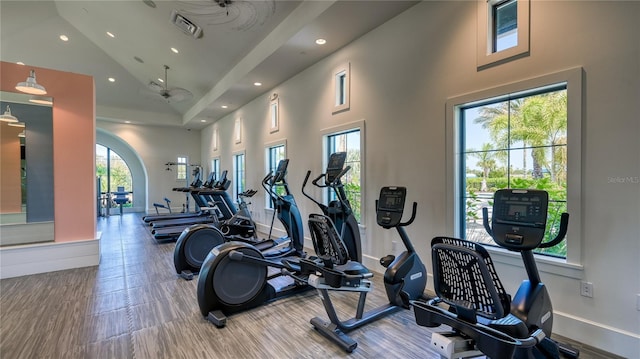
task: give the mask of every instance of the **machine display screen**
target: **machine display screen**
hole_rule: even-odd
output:
[[[527,213],[527,206],[525,205],[510,205],[509,208],[508,215],[513,216],[526,217]]]
[[[346,158],[346,152],[339,152],[331,154],[328,162],[326,174],[327,178],[326,178],[328,182],[333,182],[343,169]]]
[[[380,197],[380,201],[379,205],[381,210],[392,211],[402,211],[404,208],[404,202],[406,195],[405,189],[398,187],[388,187],[382,189]]]

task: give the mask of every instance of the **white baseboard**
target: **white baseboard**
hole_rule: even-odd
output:
[[[599,323],[567,313],[554,311],[553,332],[565,337],[604,351],[626,358],[638,358],[640,351],[640,333],[634,333]]]
[[[100,261],[100,240],[101,234],[99,231],[95,239],[66,242],[53,242],[5,247],[0,248],[0,279],[16,277],[34,274],[98,265]]]

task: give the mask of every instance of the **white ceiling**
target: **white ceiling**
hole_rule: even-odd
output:
[[[214,0],[188,1],[142,0],[4,1],[0,2],[0,60],[90,75],[95,78],[97,117],[103,120],[193,128],[202,128],[268,91],[282,82],[415,4],[415,1],[381,0],[338,1],[326,0],[286,0],[234,1],[224,9]],[[167,101],[148,87],[149,82],[164,78],[164,65],[168,65],[168,88],[181,87],[194,94],[190,100],[179,102]],[[186,34],[169,21],[174,9],[203,29],[203,37],[196,39]],[[326,38],[327,44],[320,46],[314,43],[317,38]],[[70,41],[64,42],[58,37],[64,33]],[[262,82],[262,87],[253,86],[253,82]],[[107,31],[115,34],[114,39],[106,35]],[[171,52],[171,46],[179,50],[178,54]],[[46,79],[38,78],[39,82],[46,85]],[[25,67],[25,79],[29,71]],[[108,82],[110,76],[116,81]]]

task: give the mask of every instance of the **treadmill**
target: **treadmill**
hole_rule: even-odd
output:
[[[201,214],[198,212],[184,212],[186,213],[181,213],[149,215],[143,217],[143,221],[146,223],[150,223],[155,221],[173,219],[195,217]],[[215,172],[211,172],[208,177],[206,182],[202,184],[200,172],[197,172],[194,180],[189,187],[179,187],[171,189],[174,191],[185,192],[191,189],[196,189],[201,187],[213,186],[216,176]]]

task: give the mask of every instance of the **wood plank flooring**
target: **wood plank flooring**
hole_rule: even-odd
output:
[[[157,244],[137,213],[98,219],[99,230],[103,233],[101,244],[101,262],[99,266],[0,280],[0,358],[13,358],[230,358],[439,358],[427,348],[431,333],[428,329],[416,325],[411,310],[399,311],[349,334],[359,343],[353,354],[347,354],[312,329],[309,320],[314,316],[326,317],[319,296],[312,290],[300,295],[280,300],[259,308],[231,316],[225,329],[217,329],[200,316],[196,298],[196,281],[185,281],[177,277],[173,268],[173,243]],[[353,315],[357,295],[352,293],[331,293],[339,312],[345,319]],[[382,305],[386,301],[380,276],[376,277],[367,308]],[[608,357],[586,352],[583,359]]]

